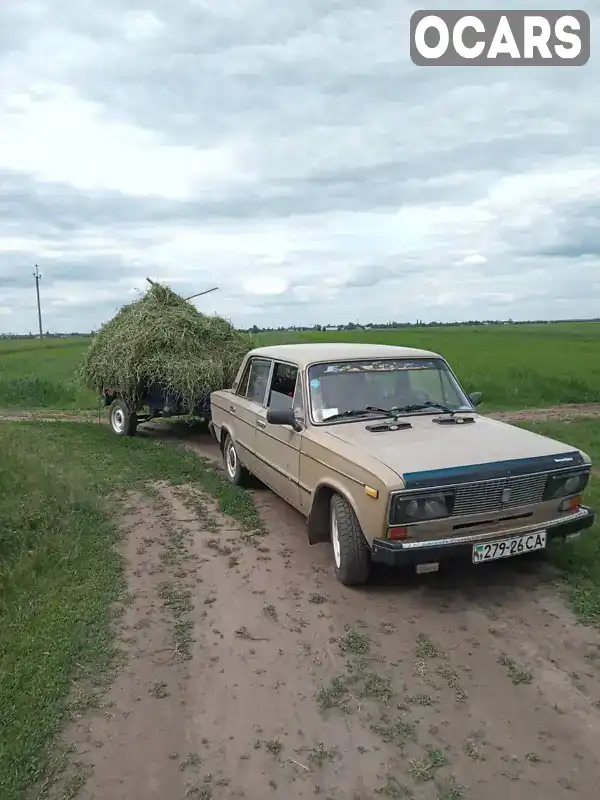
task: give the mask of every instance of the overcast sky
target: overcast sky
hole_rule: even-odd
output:
[[[197,301],[199,309],[222,314],[243,326],[433,319],[586,317],[600,314],[600,64],[597,45],[588,66],[571,68],[460,68],[416,67],[409,60],[408,27],[411,12],[420,8],[581,8],[592,15],[592,46],[600,35],[598,2],[586,1],[413,3],[403,0],[305,0],[285,4],[268,0],[0,0],[0,332],[26,332],[37,329],[33,264],[40,264],[44,327],[53,331],[94,329],[144,288],[147,275],[187,295],[218,284],[221,290]]]

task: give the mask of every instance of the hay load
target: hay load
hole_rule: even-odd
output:
[[[82,366],[82,377],[88,387],[100,393],[108,387],[126,401],[130,408],[135,409],[153,388],[159,387],[183,406],[190,413],[212,392],[231,385],[242,358],[253,345],[251,337],[238,331],[223,317],[202,314],[190,303],[167,287],[154,282],[142,298],[122,307],[113,319],[103,325],[91,343]]]

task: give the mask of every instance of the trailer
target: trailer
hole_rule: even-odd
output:
[[[161,418],[168,418],[180,416],[192,416],[201,421],[210,422],[210,394],[203,395],[197,404],[191,409],[186,406],[181,396],[171,393],[157,385],[151,385],[140,392],[138,402],[133,407],[121,397],[117,389],[107,387],[103,389],[103,403],[105,407],[109,407],[109,422],[114,433],[119,436],[134,436],[137,431],[138,424]],[[218,290],[219,287],[213,287],[184,298],[188,301]],[[155,286],[155,282],[147,276],[146,280],[151,286]]]
[[[145,423],[158,419],[171,418],[181,416],[191,416],[203,422],[210,422],[211,418],[210,403],[210,392],[201,397],[199,401],[193,408],[189,408],[179,395],[171,393],[159,386],[154,385],[148,387],[141,393],[134,408],[130,402],[124,400],[115,389],[107,387],[103,391],[103,405],[109,408],[109,421],[112,431],[119,436],[135,436],[139,423]]]

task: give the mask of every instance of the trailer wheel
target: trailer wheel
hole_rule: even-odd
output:
[[[230,483],[237,486],[241,486],[245,485],[248,479],[249,473],[243,466],[240,461],[235,444],[228,433],[225,439],[223,450],[223,458],[226,475]]]
[[[133,436],[136,434],[138,421],[136,413],[131,411],[123,401],[117,400],[112,403],[109,416],[111,428],[116,435],[121,436]]]

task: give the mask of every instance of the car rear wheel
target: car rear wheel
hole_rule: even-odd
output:
[[[336,576],[341,583],[348,586],[359,585],[365,583],[369,576],[371,564],[370,551],[355,513],[353,509],[346,499],[337,493],[331,497],[330,516],[331,536]]]
[[[137,429],[138,421],[136,413],[131,411],[123,401],[117,400],[111,404],[109,415],[111,428],[116,435],[121,436],[135,436]]]
[[[223,460],[226,474],[230,483],[237,486],[244,485],[247,481],[248,477],[248,473],[241,463],[239,459],[236,447],[234,442],[229,434],[227,434],[223,449]]]

